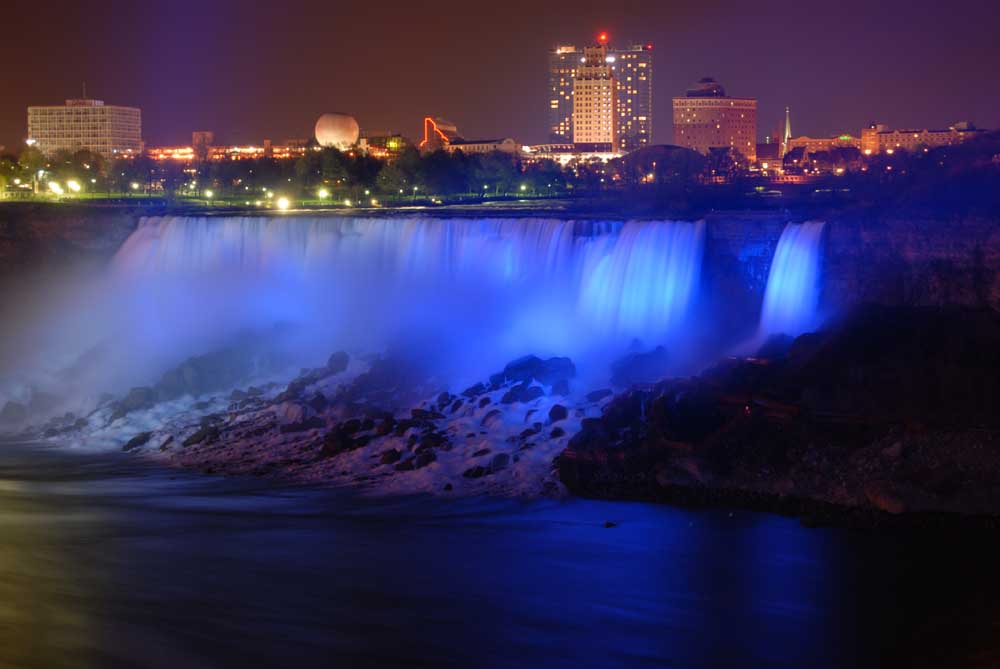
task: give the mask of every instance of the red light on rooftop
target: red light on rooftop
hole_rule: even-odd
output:
[[[653,45],[652,43],[648,43],[646,46],[646,50],[651,50],[653,49]]]
[[[603,44],[607,43],[609,38],[607,33],[605,32],[601,32],[598,36],[598,41],[602,44]]]

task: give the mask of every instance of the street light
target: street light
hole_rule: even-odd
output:
[[[325,199],[330,196],[329,195],[329,191],[327,189],[323,188],[318,191],[318,195],[320,199]]]
[[[280,210],[287,210],[290,205],[289,199],[282,197],[277,200],[277,205]]]
[[[205,193],[205,197],[208,199],[212,199],[214,196],[214,191],[210,190],[206,190]]]

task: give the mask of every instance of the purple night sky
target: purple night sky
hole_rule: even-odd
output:
[[[353,113],[365,129],[394,131],[417,137],[424,114],[446,116],[468,136],[512,136],[523,142],[546,141],[546,51],[557,43],[582,44],[604,29],[616,44],[632,40],[655,43],[654,142],[669,143],[672,138],[670,99],[703,75],[716,77],[731,95],[759,98],[759,136],[777,126],[786,104],[791,106],[794,135],[857,134],[863,124],[874,119],[894,127],[943,127],[957,120],[971,120],[983,127],[1000,127],[1000,94],[994,69],[1000,61],[996,0],[970,0],[952,9],[923,10],[909,1],[781,2],[586,2],[582,1],[477,3],[442,0],[426,10],[423,3],[342,3],[329,0],[289,0],[259,5],[235,0],[175,0],[171,2],[7,2],[0,41],[0,144],[16,147],[26,134],[25,107],[78,97],[83,80],[91,97],[143,108],[144,138],[149,145],[187,144],[192,130],[213,129],[220,144],[309,136],[316,117],[325,110]]]

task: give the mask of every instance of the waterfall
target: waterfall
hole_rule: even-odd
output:
[[[684,326],[698,292],[704,242],[704,223],[567,221],[544,219],[318,218],[157,217],[144,219],[113,260],[109,286],[121,298],[117,310],[127,320],[118,324],[128,333],[130,347],[154,351],[202,348],[222,334],[285,322],[299,324],[326,354],[336,345],[375,349],[390,344],[422,341],[433,352],[492,367],[524,353],[573,355],[580,352],[623,347],[635,337],[649,344],[665,343]]]
[[[801,224],[788,224],[782,233],[770,268],[763,305],[759,334],[764,337],[775,334],[796,336],[810,330],[816,326],[822,264],[822,251],[821,244],[824,222],[808,222]]]

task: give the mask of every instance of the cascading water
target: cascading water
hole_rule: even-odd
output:
[[[800,224],[790,224],[786,226],[779,240],[767,281],[760,326],[760,336],[765,337],[776,334],[796,336],[816,327],[822,265],[822,235],[825,223],[821,222],[808,222]]]
[[[90,377],[79,383],[95,390],[119,390],[153,381],[164,370],[186,358],[226,344],[227,338],[286,322],[297,333],[294,348],[302,364],[316,364],[339,347],[355,351],[403,350],[446,372],[480,378],[523,354],[580,356],[620,354],[635,338],[650,346],[667,342],[684,328],[699,286],[704,242],[704,223],[563,221],[544,219],[318,218],[223,218],[166,217],[145,219],[118,252],[107,275],[78,298],[81,308],[45,325],[51,346],[39,346],[54,374],[88,358]],[[34,371],[42,367],[35,360],[25,365]]]

